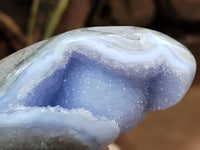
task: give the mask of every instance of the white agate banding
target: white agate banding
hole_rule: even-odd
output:
[[[191,84],[195,74],[196,68],[195,60],[189,50],[181,44],[173,39],[161,33],[147,29],[127,26],[125,27],[96,27],[79,29],[71,31],[41,42],[26,48],[0,61],[0,119],[6,121],[0,124],[0,128],[13,127],[22,127],[22,128],[39,126],[52,128],[58,126],[67,131],[72,136],[86,145],[95,150],[103,147],[112,142],[122,133],[136,126],[144,117],[148,111],[152,111],[165,109],[179,102],[186,92]],[[19,118],[20,115],[23,119],[16,120],[13,118]],[[103,127],[105,131],[100,131]],[[43,116],[38,115],[43,113]],[[47,117],[49,113],[50,117]]]

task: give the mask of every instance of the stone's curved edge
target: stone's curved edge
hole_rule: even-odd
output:
[[[18,70],[22,63],[23,64],[26,60],[28,58],[32,56],[37,50],[40,46],[44,45],[48,40],[44,40],[29,46],[20,50],[16,52],[11,55],[8,56],[1,60],[0,61],[0,85],[2,85],[6,84],[6,87],[8,87],[14,82],[18,75]],[[0,95],[1,95],[5,92],[6,88],[4,86],[0,86]]]
[[[51,135],[47,136],[43,136],[51,130],[46,127],[45,127],[36,126],[32,128],[22,127],[0,127],[0,149],[7,150],[45,150],[43,149],[53,150],[94,150],[88,146],[76,139],[70,134],[66,132],[65,132],[61,135],[57,136]]]
[[[193,80],[196,70],[196,63],[195,59],[189,50],[183,45],[174,39],[160,32],[144,28],[127,26],[123,28],[114,26],[107,30],[103,27],[96,27],[88,28],[88,30],[95,32],[102,32],[102,34],[106,36],[100,39],[104,41],[101,45],[106,45],[107,47],[111,47],[111,51],[106,52],[105,48],[99,49],[99,53],[109,58],[110,56],[115,57],[114,59],[126,64],[129,63],[136,63],[142,66],[143,64],[145,68],[152,68],[152,64],[151,61],[154,61],[153,65],[156,65],[156,63],[166,63],[171,70],[179,77],[184,84],[186,89],[188,88]],[[161,62],[155,62],[156,59],[165,59]],[[106,41],[110,41],[107,44]],[[93,46],[99,43],[97,42]]]
[[[29,46],[18,51],[0,60],[0,69],[1,67],[0,72],[1,76],[0,77],[0,82],[2,82],[5,78],[14,68],[15,71],[15,67],[19,66],[20,64],[24,62],[24,58],[25,60],[26,58],[31,56],[39,47],[48,41],[49,40],[44,40]]]
[[[57,52],[65,51],[69,53],[73,52],[71,45],[76,45],[77,47],[81,44],[86,46],[93,47],[93,50],[101,55],[106,63],[107,60],[113,60],[108,62],[112,66],[112,62],[117,62],[117,65],[122,66],[120,69],[123,69],[125,65],[129,64],[130,67],[133,67],[135,63],[147,69],[150,68],[156,64],[155,60],[158,58],[164,58],[169,65],[169,66],[173,71],[184,82],[186,89],[190,85],[193,79],[195,73],[196,67],[195,59],[191,54],[188,49],[178,42],[164,34],[158,32],[143,28],[126,26],[122,27],[95,27],[79,29],[73,30],[54,37],[48,40],[43,41],[26,48],[18,52],[12,56],[2,60],[0,64],[1,71],[0,72],[0,80],[1,84],[0,91],[0,98],[3,94],[16,79],[24,70],[26,68],[36,60],[44,58],[46,55]],[[11,60],[14,55],[15,59],[14,64]],[[109,48],[109,51],[105,50]],[[2,66],[8,66],[5,68]],[[8,67],[10,69],[5,69]],[[150,62],[154,61],[154,63]]]
[[[82,109],[78,109],[68,110],[58,106],[54,107],[30,107],[10,105],[9,107],[5,109],[0,111],[0,120],[4,120],[0,124],[0,148],[8,143],[11,144],[12,148],[17,148],[25,143],[26,146],[31,146],[26,143],[36,142],[35,144],[34,144],[36,148],[45,147],[51,148],[51,146],[56,146],[56,139],[58,143],[60,138],[61,142],[60,143],[65,145],[70,144],[67,146],[73,146],[73,143],[78,144],[82,146],[88,147],[92,150],[98,150],[106,146],[114,141],[119,135],[120,130],[118,126],[115,121],[109,120],[103,117],[98,116],[94,116],[90,111]],[[41,146],[41,143],[37,143],[42,141],[44,142]]]
[[[176,48],[172,50],[177,52],[184,60],[188,60],[189,61],[194,62],[195,60],[190,51],[182,44],[171,37],[167,35],[157,31],[145,28],[140,27],[128,26],[109,26],[109,28],[110,29],[106,30],[106,27],[91,27],[86,29],[89,31],[93,31],[100,32],[103,34],[111,34],[118,35],[114,40],[119,37],[128,41],[135,42],[139,42],[137,43],[141,45],[135,45],[138,46],[138,49],[134,51],[143,51],[150,50],[157,44],[164,44],[172,46],[176,46]],[[132,50],[126,48],[123,50]],[[126,44],[121,44],[121,46],[125,45]],[[127,30],[126,31],[126,32],[123,31]],[[111,41],[113,39],[112,37]],[[187,52],[184,51],[187,50]],[[136,43],[131,43],[134,44]]]

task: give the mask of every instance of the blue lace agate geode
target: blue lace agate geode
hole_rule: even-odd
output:
[[[121,134],[137,125],[144,117],[148,111],[162,110],[176,104],[184,95],[188,89],[194,77],[196,66],[194,58],[190,52],[182,45],[171,38],[158,32],[146,29],[134,27],[95,27],[74,30],[40,42],[21,50],[14,54],[4,59],[0,63],[0,148],[12,150],[25,148],[30,149],[90,149],[97,150],[102,148],[113,141]]]

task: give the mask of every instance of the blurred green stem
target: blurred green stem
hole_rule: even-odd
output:
[[[56,26],[57,26],[62,15],[69,2],[69,0],[58,0],[57,5],[54,11],[51,19],[50,20],[46,30],[43,37],[45,39],[51,37],[53,33],[55,30]]]
[[[31,8],[31,14],[28,25],[28,36],[27,40],[28,44],[34,43],[33,42],[33,35],[36,19],[37,13],[40,1],[41,0],[33,0],[33,2]]]

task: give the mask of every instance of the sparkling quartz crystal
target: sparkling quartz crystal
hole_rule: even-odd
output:
[[[147,112],[165,109],[179,102],[189,88],[194,77],[196,66],[195,59],[186,47],[164,34],[147,29],[142,28],[125,26],[126,27],[96,27],[79,29],[68,32],[40,42],[23,49],[0,61],[0,149],[13,150],[20,150],[24,148],[31,150],[37,149],[74,149],[86,149],[99,150],[115,140],[119,135],[132,128],[142,121]]]

